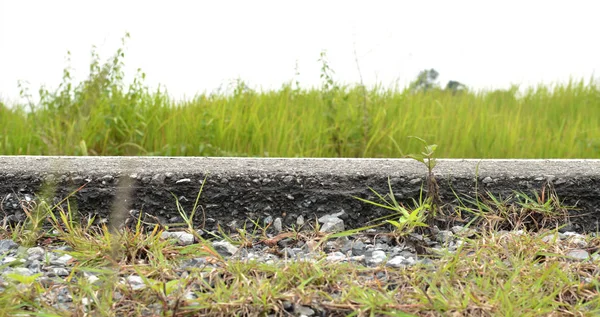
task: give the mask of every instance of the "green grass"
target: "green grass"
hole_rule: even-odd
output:
[[[123,155],[320,157],[400,157],[420,149],[420,143],[407,137],[417,136],[444,147],[437,151],[437,157],[454,158],[600,158],[600,87],[597,81],[574,81],[553,87],[541,85],[519,93],[516,86],[509,90],[459,92],[455,94],[440,89],[415,93],[407,89],[391,89],[380,87],[365,89],[359,85],[339,86],[323,55],[323,87],[301,88],[296,84],[287,84],[276,90],[259,92],[250,89],[240,80],[231,93],[204,93],[185,101],[174,101],[165,90],[151,91],[144,84],[145,73],[139,72],[131,85],[124,85],[122,72],[125,52],[121,49],[105,63],[93,52],[89,79],[79,84],[72,83],[69,67],[63,72],[63,83],[57,91],[40,90],[40,97],[34,97],[25,86],[22,95],[30,100],[29,104],[8,108],[0,106],[0,155]]]

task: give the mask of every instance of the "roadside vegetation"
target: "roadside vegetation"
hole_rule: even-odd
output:
[[[594,234],[559,244],[558,229],[565,220],[567,209],[551,191],[533,195],[516,192],[514,197],[503,199],[488,194],[455,207],[453,215],[471,214],[471,221],[466,225],[462,242],[456,249],[431,249],[421,244],[420,256],[428,261],[396,269],[383,264],[373,267],[347,262],[327,262],[323,248],[327,241],[360,235],[364,228],[335,233],[321,233],[316,224],[300,228],[289,228],[276,235],[269,234],[267,228],[253,222],[254,226],[228,233],[221,231],[212,233],[213,238],[202,238],[186,211],[179,209],[185,221],[184,230],[194,235],[195,243],[181,246],[174,240],[160,238],[164,228],[157,225],[149,230],[139,222],[115,230],[106,225],[92,226],[93,218],[83,222],[67,204],[53,205],[40,198],[37,204],[23,204],[28,216],[26,222],[16,226],[4,225],[0,230],[0,238],[9,238],[25,247],[59,245],[68,247],[61,252],[70,256],[71,273],[66,277],[40,281],[39,275],[27,276],[14,271],[3,275],[0,297],[1,314],[8,316],[25,315],[52,316],[297,316],[297,307],[311,307],[332,316],[511,316],[552,316],[565,315],[592,316],[600,313],[599,251],[600,239]],[[242,249],[264,244],[277,253],[277,243],[282,237],[312,245],[317,258],[313,261],[284,260],[267,263],[223,257],[213,247],[210,241],[227,240]],[[386,221],[379,220],[368,228],[379,227],[378,235],[389,235],[397,243],[420,243],[413,238],[420,228],[427,227],[431,198],[423,198],[410,208],[391,203],[399,211]],[[583,242],[590,255],[588,259],[574,259],[568,252]],[[177,264],[199,257],[206,263],[184,273]],[[69,307],[57,305],[57,297],[50,294],[68,294],[72,300]],[[140,277],[143,285],[134,287],[124,282],[132,275]],[[394,195],[381,195],[380,199],[388,200]],[[1,266],[5,268],[19,262],[12,262]]]
[[[453,80],[443,90],[432,79],[436,73],[432,70],[424,72],[406,89],[378,87],[368,89],[361,85],[339,85],[324,53],[320,56],[323,85],[319,87],[303,87],[295,80],[275,91],[256,91],[240,80],[220,92],[204,93],[185,101],[174,101],[164,89],[151,92],[144,83],[145,74],[139,70],[131,84],[125,85],[123,69],[126,50],[120,49],[107,62],[92,52],[89,78],[80,83],[73,82],[69,66],[64,70],[60,87],[55,92],[21,85],[22,95],[29,103],[0,108],[0,155],[120,155],[303,157],[379,157],[396,158],[419,149],[421,145],[407,136],[418,136],[445,147],[437,152],[441,158],[600,158],[600,87],[597,81],[573,81],[564,85],[532,87],[521,93],[516,86],[507,90],[471,91]]]

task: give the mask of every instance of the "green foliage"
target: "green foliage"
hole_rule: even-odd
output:
[[[427,218],[432,209],[431,200],[427,198],[424,202],[421,198],[418,204],[415,200],[415,206],[412,211],[405,208],[405,207],[398,203],[393,192],[390,179],[388,177],[388,183],[389,193],[384,196],[380,194],[372,188],[368,188],[380,199],[381,203],[354,196],[354,198],[366,203],[379,207],[394,211],[394,213],[379,219],[373,220],[376,222],[383,220],[395,227],[395,233],[402,236],[412,233],[417,227],[426,227]],[[398,220],[390,220],[386,218],[394,218],[399,216]]]
[[[428,142],[420,138],[416,137],[410,137],[416,139],[420,141],[424,144],[424,151],[419,154],[409,154],[406,156],[418,161],[422,163],[426,166],[428,170],[427,179],[427,198],[430,202],[432,206],[432,213],[430,219],[431,221],[436,217],[441,205],[441,201],[439,195],[439,187],[436,180],[433,170],[437,163],[436,159],[433,157],[437,148],[437,144],[428,144]]]
[[[433,169],[437,163],[435,158],[433,156],[437,148],[437,144],[428,144],[427,141],[417,137],[411,136],[413,138],[417,139],[425,144],[425,150],[419,154],[408,154],[407,157],[414,159],[422,163],[427,167],[429,174],[432,174]]]

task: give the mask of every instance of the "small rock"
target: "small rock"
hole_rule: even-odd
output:
[[[218,241],[212,243],[213,248],[221,255],[224,256],[231,256],[237,253],[238,252],[238,248],[226,241]]]
[[[8,251],[14,249],[16,249],[20,246],[12,240],[8,239],[4,239],[6,240],[0,240],[0,253],[4,253]]]
[[[131,275],[126,278],[125,281],[133,290],[140,290],[146,288],[146,286],[143,280],[140,276],[135,275]]]
[[[568,241],[572,244],[580,248],[585,248],[589,245],[588,244],[584,239],[576,237],[569,239]]]
[[[558,178],[554,183],[554,185],[559,185],[563,184],[567,182],[567,180],[563,178]]]
[[[552,243],[560,240],[560,236],[557,234],[549,234],[547,235],[543,236],[541,240],[546,243]]]
[[[282,219],[279,217],[278,217],[274,220],[273,225],[273,227],[276,232],[278,233],[282,231],[283,230]]]
[[[411,180],[408,182],[412,185],[415,185],[420,183],[423,181],[419,178],[416,178]]]
[[[66,269],[62,267],[54,267],[56,268],[52,268],[51,272],[48,273],[48,276],[52,276],[52,275],[60,277],[64,277],[69,276],[70,272]]]
[[[54,250],[57,251],[62,251],[69,252],[73,251],[73,248],[72,247],[68,245],[63,245],[65,246],[60,246],[55,248]]]
[[[300,316],[313,316],[315,312],[314,311],[314,310],[306,306],[300,305],[299,305],[295,307],[295,313]]]
[[[87,272],[84,272],[84,276],[88,283],[93,284],[101,280],[95,275]]]
[[[387,259],[386,253],[384,251],[378,250],[374,250],[376,251],[372,251],[371,255],[369,257],[368,253],[365,260],[368,265],[377,265],[381,263]]]
[[[45,251],[43,248],[39,247],[33,247],[28,249],[27,249],[26,253],[28,254],[28,260],[32,261],[36,260],[40,260],[44,257],[45,253]]]
[[[18,268],[14,268],[11,273],[12,273],[23,276],[30,276],[34,274],[30,269],[21,267],[16,267]]]
[[[186,183],[190,183],[191,181],[192,180],[188,178],[184,178],[184,179],[177,180],[176,183],[177,184]]]
[[[343,243],[339,249],[342,253],[349,255],[351,255],[351,252],[352,246],[354,242],[351,240],[347,239],[347,240],[343,242]]]
[[[396,268],[400,268],[405,267],[404,261],[405,263],[405,258],[402,256],[395,256],[386,263],[386,265],[392,267]]]
[[[582,235],[574,232],[565,232],[564,235],[569,243],[576,245],[579,248],[586,248],[588,245],[587,241],[585,241],[585,236]]]
[[[193,244],[195,240],[193,234],[186,232],[172,232],[164,231],[166,232],[162,232],[161,237],[163,239],[176,239],[178,244],[183,246],[185,245],[189,245]]]
[[[569,222],[568,223],[558,229],[559,233],[564,233],[569,232],[574,230],[575,228],[573,224],[574,223]]]
[[[61,256],[53,259],[51,259],[50,263],[51,265],[62,266],[67,266],[68,262],[72,260],[73,258],[71,255],[65,254]]]
[[[285,299],[282,304],[284,310],[288,312],[292,312],[294,308],[294,306],[290,301],[286,300]]]
[[[573,258],[575,260],[586,260],[590,257],[588,252],[584,250],[580,249],[574,249],[568,252],[567,252],[566,256]]]
[[[205,257],[196,257],[198,258],[193,258],[185,261],[181,264],[181,268],[185,269],[192,268],[200,268],[204,267],[209,266],[209,263]]]
[[[293,249],[286,247],[282,249],[281,253],[282,253],[284,257],[290,258],[294,258],[296,256],[296,252]]]
[[[341,252],[337,251],[330,254],[326,257],[326,261],[333,262],[338,262],[346,260],[348,258]]]
[[[434,262],[430,259],[428,258],[424,258],[419,261],[423,266],[433,266]],[[411,265],[415,264],[414,260],[413,260],[410,265]]]
[[[373,246],[373,250],[380,250],[385,251],[389,249],[389,245],[382,243],[377,243]]]
[[[390,237],[387,235],[384,235],[377,237],[377,241],[380,241],[378,242],[383,243],[389,245],[391,241]]]
[[[353,256],[349,258],[350,261],[360,263],[364,263],[365,261],[365,255],[362,255],[358,256]]]
[[[454,235],[452,231],[444,230],[440,230],[436,235],[436,241],[443,244],[447,244],[453,240],[453,237]]]
[[[19,260],[15,257],[9,256],[5,256],[7,257],[2,258],[0,264],[10,264],[17,261]]]
[[[273,221],[273,217],[269,215],[270,216],[268,216],[263,220],[263,224],[266,226],[271,224]]]
[[[469,238],[472,237],[477,233],[476,230],[470,228],[466,228],[462,226],[453,226],[451,229],[452,233],[458,236]]]
[[[155,174],[152,178],[151,182],[154,184],[163,184],[165,180],[166,176],[163,174],[162,174],[158,173],[160,174]]]
[[[303,215],[300,215],[296,220],[296,225],[300,227],[304,225],[304,219]]]
[[[489,177],[485,177],[482,181],[483,185],[484,184],[492,183],[493,181],[493,179],[492,178],[488,176]]]
[[[41,264],[40,260],[29,260],[29,264],[27,266],[31,271],[35,273],[39,273],[40,272],[42,267],[42,262]]]
[[[333,233],[340,232],[345,230],[344,222],[342,219],[336,218],[329,218],[329,221],[325,222],[321,227],[319,232],[328,233]]]
[[[417,263],[417,262],[414,257],[409,257],[405,258],[405,263],[409,265],[413,265]]]
[[[326,223],[333,220],[338,219],[345,215],[345,211],[341,210],[343,211],[333,214],[325,215],[319,218],[318,217],[318,222],[321,223]]]
[[[287,184],[291,183],[293,180],[294,179],[293,176],[287,175],[289,176],[285,176],[283,179],[283,182]]]

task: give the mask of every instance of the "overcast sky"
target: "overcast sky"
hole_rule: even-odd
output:
[[[175,98],[192,97],[196,92],[211,91],[239,77],[255,88],[277,88],[284,82],[294,79],[296,61],[300,73],[299,82],[306,87],[319,85],[320,66],[317,60],[321,51],[326,50],[337,81],[355,83],[359,81],[354,49],[366,84],[380,83],[387,87],[397,82],[403,87],[423,69],[434,68],[440,72],[440,81],[457,80],[473,88],[507,88],[512,83],[531,85],[580,78],[600,77],[600,17],[600,1],[516,1],[510,0],[442,1],[282,1],[235,0],[227,1],[168,1],[0,0],[0,98],[13,101],[18,95],[17,80],[27,80],[35,92],[42,83],[55,88],[60,81],[67,51],[71,51],[76,80],[84,79],[88,70],[92,45],[96,45],[102,58],[108,58],[120,46],[120,40],[127,31],[131,34],[126,50],[126,73],[131,77],[139,67],[147,73],[147,83],[154,86],[161,82]]]

